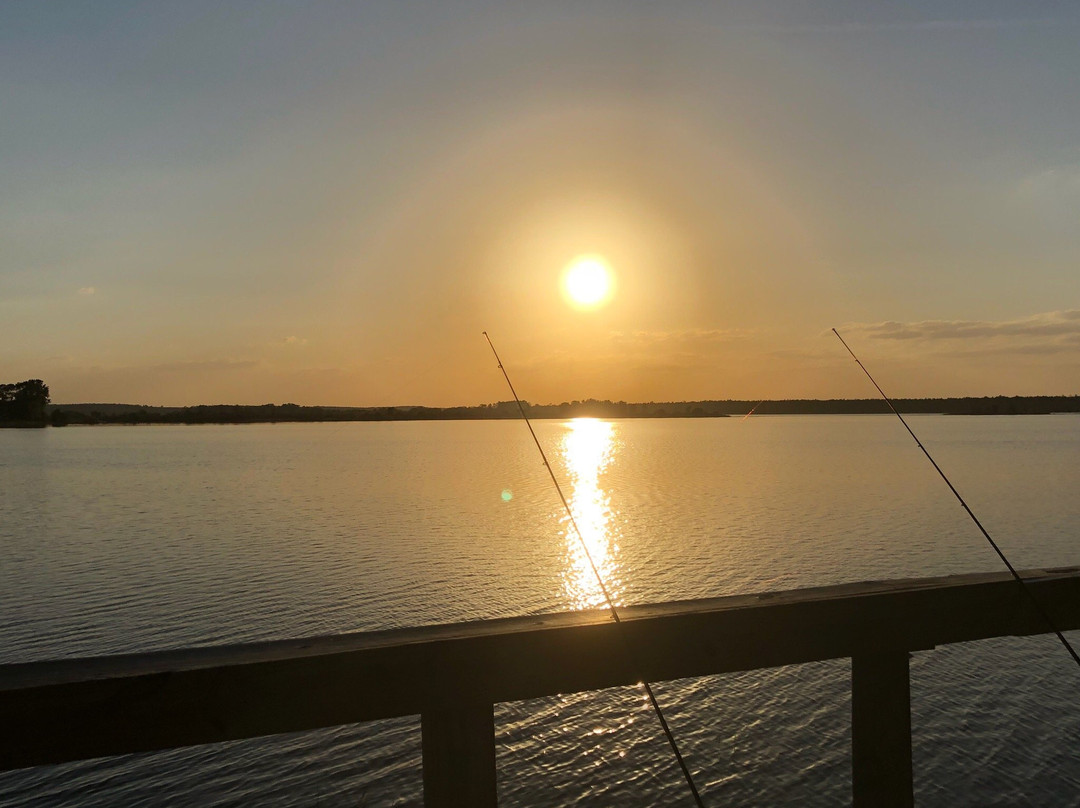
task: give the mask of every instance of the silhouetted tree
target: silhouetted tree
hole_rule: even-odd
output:
[[[48,386],[41,379],[33,379],[13,384],[0,384],[0,420],[14,421],[45,422],[45,407],[50,402]]]

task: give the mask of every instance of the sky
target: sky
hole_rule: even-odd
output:
[[[874,391],[829,329],[836,327],[893,397],[1080,394],[1080,7],[1066,2],[746,3],[663,2],[189,2],[180,3],[7,3],[0,12],[0,382],[42,377],[56,402],[198,403],[452,406],[505,400],[510,396],[481,332],[488,330],[522,398],[542,404],[590,398],[636,401],[873,397]],[[567,264],[581,254],[603,255],[615,275],[616,294],[601,308],[583,312],[566,304],[558,283]]]

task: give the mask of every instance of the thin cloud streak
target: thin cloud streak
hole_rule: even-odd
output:
[[[637,331],[629,332],[613,331],[610,335],[613,341],[618,344],[633,343],[640,345],[652,345],[678,343],[701,344],[727,343],[746,339],[752,336],[752,332],[741,329],[690,329],[686,330],[658,331]]]
[[[764,24],[749,24],[726,26],[730,30],[753,32],[787,34],[877,33],[881,32],[908,31],[978,31],[1061,26],[1063,21],[1045,18],[1025,18],[1021,19],[978,19],[974,20],[950,19],[915,21],[887,21],[879,22],[857,21],[845,21],[826,23]]]
[[[255,360],[239,359],[223,359],[221,360],[186,360],[143,365],[126,366],[109,369],[113,372],[122,373],[173,374],[177,373],[184,374],[230,373],[259,367],[261,363]]]
[[[1024,177],[1017,186],[1022,197],[1034,200],[1046,197],[1050,197],[1055,200],[1062,196],[1073,197],[1080,193],[1080,162],[1072,162],[1052,166]]]
[[[845,331],[858,332],[871,339],[890,340],[958,340],[995,338],[1044,337],[1063,337],[1072,341],[1080,338],[1080,310],[1066,310],[1038,314],[1025,318],[1007,321],[935,320],[907,323],[892,321],[877,323],[854,323],[844,326]]]
[[[986,362],[996,363],[997,371],[1004,377],[1018,377],[1036,367],[1058,366],[1057,378],[1068,378],[1074,371],[1066,369],[1080,362],[1080,310],[1063,310],[1042,313],[1019,319],[1003,321],[937,320],[914,322],[849,323],[839,329],[845,336],[867,345],[874,344],[897,359],[902,357],[913,361],[972,362],[987,368]]]

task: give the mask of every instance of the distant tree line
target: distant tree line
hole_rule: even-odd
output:
[[[41,380],[37,378],[15,383],[0,383],[0,425],[13,426],[43,426],[46,422],[46,408],[50,401],[49,387]]]
[[[59,426],[70,424],[176,424],[364,421],[465,420],[508,419],[521,417],[515,401],[503,401],[490,404],[441,408],[413,406],[351,408],[347,407],[304,406],[291,403],[255,405],[203,405],[178,408],[83,404],[51,408],[50,423]],[[622,401],[587,399],[541,405],[522,402],[529,418],[602,417],[607,418],[719,417],[744,416],[753,409],[755,415],[800,414],[877,414],[890,412],[881,399],[785,400],[721,400],[633,403]],[[893,402],[902,413],[971,415],[1043,414],[1080,411],[1080,396],[1055,396],[1011,397],[897,399]],[[35,411],[44,420],[43,402]],[[48,388],[38,381],[44,389],[44,403],[48,402]]]

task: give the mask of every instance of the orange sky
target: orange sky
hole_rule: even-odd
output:
[[[843,3],[678,4],[358,4],[304,6],[266,2],[257,16],[223,4],[145,5],[133,13],[110,6],[9,5],[0,10],[0,168],[7,191],[0,203],[0,377],[44,378],[57,402],[116,401],[156,404],[293,402],[336,405],[473,404],[508,397],[480,331],[489,330],[522,396],[540,403],[593,397],[632,400],[870,397],[874,393],[828,329],[837,326],[892,396],[1080,394],[1080,106],[1075,103],[1080,12],[1062,4],[916,3],[887,9]],[[604,255],[618,279],[616,296],[600,310],[577,312],[561,297],[558,278],[569,260],[586,252]]]

